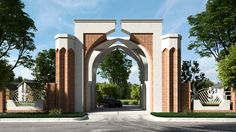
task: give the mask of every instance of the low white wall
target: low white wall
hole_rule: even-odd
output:
[[[219,106],[203,106],[200,101],[201,100],[194,100],[193,105],[193,110],[230,110],[230,100],[223,100]]]
[[[43,110],[43,100],[38,100],[35,104],[35,106],[16,106],[13,100],[7,100],[7,104],[6,107],[7,105],[7,110]]]

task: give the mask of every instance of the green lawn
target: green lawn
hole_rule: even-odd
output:
[[[201,113],[195,112],[196,113],[191,112],[187,113],[188,112],[182,113],[173,113],[157,112],[153,112],[151,113],[153,116],[160,117],[174,117],[181,118],[185,117],[196,118],[236,118],[236,113],[232,113],[228,112],[229,113],[225,112],[227,113],[220,112],[222,113],[209,113],[205,112]]]
[[[138,101],[134,99],[120,99],[120,101],[121,101],[123,105],[139,105],[139,101]]]
[[[74,113],[64,113],[60,115],[49,115],[49,113],[0,113],[0,118],[67,118],[82,117],[88,114],[86,113],[80,112],[76,112]]]

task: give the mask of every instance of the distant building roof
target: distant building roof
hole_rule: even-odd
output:
[[[25,83],[32,88],[34,88],[34,87],[36,83],[34,80],[32,80],[24,79],[19,85],[18,83],[18,87],[24,83]]]
[[[11,91],[13,91],[18,89],[18,85],[20,84],[17,83],[9,83],[11,84],[7,84],[6,87],[8,89]]]

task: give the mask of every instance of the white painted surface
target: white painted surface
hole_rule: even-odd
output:
[[[200,101],[201,100],[194,100],[193,104],[194,106],[194,108],[192,109],[197,110],[230,110],[230,100],[223,100],[219,106],[203,106]]]

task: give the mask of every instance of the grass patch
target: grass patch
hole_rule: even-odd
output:
[[[139,105],[139,101],[138,101],[134,99],[122,99],[119,101],[121,101],[123,105]]]
[[[215,113],[215,112],[210,113],[204,112],[200,113],[196,112],[195,113],[191,112],[175,113],[159,112],[152,112],[151,115],[158,117],[173,117],[182,118],[186,117],[197,118],[236,118],[236,113],[232,113],[230,112],[226,113],[222,112]]]
[[[49,113],[0,113],[0,118],[69,118],[82,117],[86,115],[87,115],[87,113],[81,112],[76,112],[74,113],[64,113],[60,115],[49,115]]]

